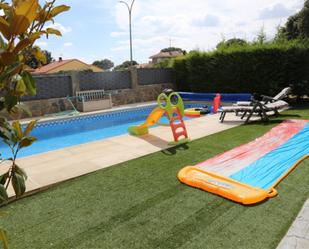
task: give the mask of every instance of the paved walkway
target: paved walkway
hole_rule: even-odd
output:
[[[150,134],[140,137],[136,137],[128,135],[124,135],[107,139],[79,145],[28,157],[22,158],[17,160],[18,165],[25,169],[28,179],[26,183],[28,192],[45,188],[51,185],[105,168],[117,164],[168,148],[168,142],[173,140],[170,127],[158,127],[150,129]],[[187,130],[191,140],[201,138],[239,125],[243,123],[238,117],[232,116],[227,117],[227,121],[223,123],[219,123],[217,114],[196,119],[186,121]],[[8,193],[12,196],[13,192],[11,188]],[[6,168],[1,166],[0,172]]]
[[[307,200],[299,214],[287,233],[280,243],[277,249],[309,249],[309,200]]]

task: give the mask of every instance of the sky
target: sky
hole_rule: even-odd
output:
[[[199,0],[136,0],[133,8],[132,19],[133,49],[133,59],[140,63],[147,63],[150,56],[156,54],[162,49],[170,46],[179,47],[188,51],[195,49],[204,50],[212,50],[216,44],[224,39],[241,38],[248,40],[254,40],[263,26],[269,40],[273,37],[279,24],[283,26],[288,17],[302,8],[304,0]],[[128,11],[125,5],[120,3],[116,0],[57,0],[57,4],[65,4],[71,6],[71,10],[56,17],[55,23],[49,25],[57,28],[63,33],[62,37],[53,37],[40,39],[37,43],[41,48],[52,52],[53,58],[63,57],[63,59],[79,59],[87,63],[107,58],[111,60],[117,65],[130,58],[129,41]],[[130,4],[132,0],[125,0]]]

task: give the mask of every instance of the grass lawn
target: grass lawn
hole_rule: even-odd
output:
[[[240,205],[203,191],[180,184],[176,176],[178,171],[184,166],[191,165],[247,142],[265,133],[282,119],[295,118],[309,119],[309,107],[290,110],[266,125],[256,123],[231,129],[190,143],[185,146],[153,154],[112,167],[94,173],[62,184],[47,191],[11,204],[0,210],[9,212],[8,216],[1,219],[1,225],[7,229],[10,240],[11,249],[40,249],[53,248],[57,249],[144,248],[219,249],[223,248],[248,249],[275,249],[296,216],[309,195],[309,160],[305,161],[277,187],[279,196],[261,204],[249,207]]]

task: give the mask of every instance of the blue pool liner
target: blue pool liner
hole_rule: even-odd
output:
[[[213,101],[216,96],[217,93],[201,93],[183,92],[179,92],[180,96],[182,97],[184,101]],[[237,93],[233,94],[220,94],[221,96],[221,102],[229,102],[246,101],[250,101],[252,96],[252,95],[248,93]]]
[[[65,119],[61,119],[38,123],[31,134],[39,140],[29,147],[22,149],[19,154],[19,157],[23,157],[42,153],[72,146],[86,143],[121,135],[126,134],[129,126],[138,125],[144,122],[150,113],[158,105],[151,105],[149,106],[133,108],[101,113],[70,117]],[[8,158],[12,156],[9,148],[1,141],[0,144],[0,152],[3,158]],[[186,104],[186,108],[202,107],[202,104]],[[160,121],[160,123],[168,123],[167,117],[163,116]],[[104,153],[104,151],[98,151],[98,153]],[[185,117],[184,119],[189,119]]]

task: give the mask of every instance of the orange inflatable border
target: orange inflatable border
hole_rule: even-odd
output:
[[[241,183],[230,178],[209,172],[203,170],[197,167],[189,166],[182,169],[178,174],[178,178],[181,182],[193,187],[195,187],[217,195],[221,196],[230,200],[247,205],[254,204],[277,195],[277,191],[274,189],[269,190],[269,191],[257,188]]]

